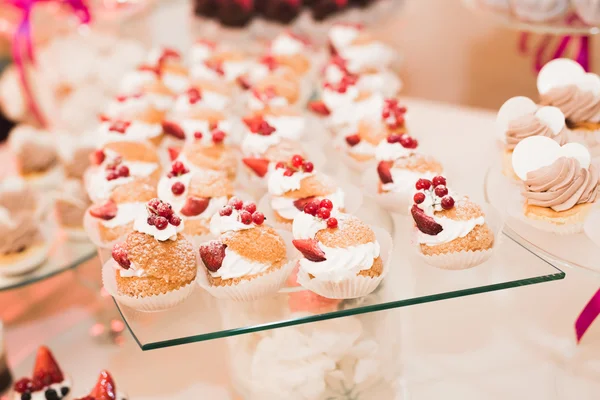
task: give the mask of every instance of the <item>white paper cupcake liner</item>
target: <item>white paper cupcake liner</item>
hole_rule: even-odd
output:
[[[461,270],[475,267],[487,261],[493,254],[493,252],[497,247],[501,239],[501,234],[504,224],[504,216],[489,204],[482,204],[485,215],[485,222],[492,231],[494,235],[494,241],[492,247],[486,250],[471,251],[471,250],[433,255],[426,255],[421,252],[418,243],[413,239],[417,255],[421,260],[430,265],[438,268],[450,270]]]
[[[157,312],[166,310],[174,307],[180,304],[192,294],[196,287],[196,282],[198,278],[189,284],[178,289],[162,294],[144,297],[132,297],[124,295],[120,295],[117,291],[115,261],[111,259],[104,264],[102,268],[102,275],[103,285],[107,292],[117,300],[121,304],[141,312]],[[197,275],[201,275],[199,270]]]
[[[309,274],[300,266],[298,273],[297,282],[303,287],[321,296],[332,299],[351,299],[365,296],[373,292],[385,277],[389,270],[389,265],[393,248],[393,244],[391,236],[385,229],[375,226],[371,226],[380,245],[380,254],[383,264],[383,271],[380,276],[374,278],[356,275],[341,281],[326,281],[316,278],[310,279]]]
[[[375,167],[374,169],[365,171],[361,180],[361,186],[366,194],[377,202],[381,207],[390,212],[397,213],[403,215],[409,215],[409,210],[413,202],[411,192],[387,192],[379,193],[379,184],[380,180]]]
[[[199,262],[200,267],[198,273],[198,285],[214,297],[224,299],[230,299],[234,301],[251,301],[269,295],[277,293],[285,284],[296,263],[297,250],[293,247],[291,234],[281,230],[277,230],[284,240],[286,247],[288,260],[291,260],[279,269],[257,277],[252,279],[228,286],[211,286],[208,280],[206,269],[201,260]]]

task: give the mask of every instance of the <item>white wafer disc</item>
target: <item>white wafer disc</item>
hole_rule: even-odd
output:
[[[600,78],[597,74],[591,73],[585,73],[577,80],[576,84],[581,90],[587,92],[591,92],[595,96],[600,96]]]
[[[572,84],[576,84],[585,73],[585,71],[581,65],[571,59],[561,58],[548,62],[540,71],[537,78],[537,87],[540,94],[545,94],[553,88]]]
[[[535,116],[547,126],[552,130],[555,135],[559,134],[565,126],[565,117],[559,108],[551,106],[546,106],[541,108],[535,112]]]
[[[497,115],[496,122],[498,133],[503,136],[508,128],[510,122],[524,115],[536,113],[537,105],[529,98],[522,96],[517,96],[506,101],[500,108]]]

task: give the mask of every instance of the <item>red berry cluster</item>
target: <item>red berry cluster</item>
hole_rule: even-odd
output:
[[[53,384],[62,382],[65,379],[60,371],[56,371],[51,373],[43,372],[36,373],[36,375],[31,379],[25,377],[15,382],[13,387],[15,392],[22,394],[25,393],[29,393],[37,391],[40,391],[46,387]]]
[[[166,229],[169,223],[174,226],[178,227],[181,223],[181,218],[175,214],[173,210],[171,205],[158,199],[159,198],[154,198],[148,202],[146,206],[149,216],[146,222],[151,226],[155,226],[158,230],[162,230]]]
[[[454,207],[455,201],[452,197],[448,195],[448,190],[446,186],[446,179],[441,176],[436,176],[431,180],[421,178],[416,182],[415,187],[418,190],[429,191],[434,197],[434,205],[437,199],[441,199],[440,202],[441,207],[445,210],[449,210]],[[413,199],[416,204],[420,204],[424,202],[426,198],[425,192],[417,192]]]
[[[188,98],[189,103],[193,105],[197,103],[202,100],[202,94],[200,90],[200,89],[193,87],[187,90],[186,94]]]
[[[109,127],[109,131],[116,132],[121,134],[125,134],[127,129],[128,129],[131,124],[131,122],[127,121],[118,120],[111,122],[111,123]]]
[[[112,257],[119,265],[121,267],[126,270],[130,268],[131,264],[130,260],[128,259],[128,255],[127,251],[123,246],[123,245],[118,243],[113,246],[112,253]]]
[[[399,105],[398,100],[394,99],[386,99],[384,105],[382,112],[382,117],[385,121],[388,126],[393,129],[399,128],[403,126],[405,121],[405,117],[404,116],[407,110],[406,107]]]
[[[393,134],[389,136],[388,135],[387,142],[390,143],[400,143],[404,148],[411,149],[416,149],[418,146],[418,141],[410,136],[406,134]]]
[[[116,180],[114,179],[129,177],[130,175],[130,170],[126,165],[122,165],[122,157],[117,157],[106,165],[106,179],[109,181]]]
[[[341,80],[337,83],[333,83],[329,82],[325,83],[325,88],[333,90],[339,93],[346,93],[349,87],[355,85],[358,79],[357,75],[349,74],[344,74]]]
[[[333,208],[333,204],[329,199],[325,199],[321,200],[313,199],[307,203],[304,207],[304,212],[310,215],[315,216],[323,220],[326,220],[328,228],[337,228],[338,222],[336,218],[330,216]]]
[[[268,54],[260,58],[259,62],[264,65],[270,70],[268,71],[274,71],[278,66],[279,65],[276,59],[272,55]]]
[[[183,175],[189,172],[189,170],[183,163],[183,162],[177,160],[172,163],[171,168],[171,170],[166,177],[171,178]]]
[[[219,216],[231,216],[234,209],[239,211],[239,219],[243,224],[248,225],[253,222],[257,225],[262,225],[265,219],[264,214],[258,211],[255,203],[251,202],[244,202],[240,199],[236,197],[232,197],[229,201],[228,204],[219,211]]]
[[[297,154],[292,156],[291,160],[287,163],[283,162],[277,162],[275,169],[285,169],[283,175],[288,177],[293,175],[295,172],[302,171],[308,173],[312,172],[314,170],[314,166],[312,162],[306,160],[300,155]]]
[[[243,122],[244,122],[251,132],[257,134],[265,136],[269,136],[275,132],[275,128],[268,123],[262,116],[256,114],[256,116],[244,118]]]

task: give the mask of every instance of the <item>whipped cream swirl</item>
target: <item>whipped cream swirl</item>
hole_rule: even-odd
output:
[[[275,145],[281,142],[281,137],[277,133],[273,133],[269,135],[265,135],[257,134],[249,132],[245,137],[242,142],[241,146],[242,152],[246,155],[260,156],[264,154],[270,147]]]
[[[285,168],[275,169],[268,177],[268,190],[271,195],[279,196],[291,191],[297,190],[301,188],[301,182],[305,179],[315,174],[299,171],[294,172],[291,176],[285,176],[284,174],[286,170]]]
[[[558,134],[555,134],[550,127],[546,125],[533,114],[526,114],[510,122],[508,128],[505,133],[506,139],[506,148],[509,150],[513,150],[519,142],[528,137],[535,136],[544,136],[552,138],[561,145],[565,144],[568,140],[567,133],[567,129],[563,128]]]
[[[573,123],[584,122],[600,122],[600,97],[595,96],[591,91],[584,91],[575,85],[567,85],[553,88],[546,93],[541,95],[541,104],[554,106],[559,108],[564,114],[566,119]]]
[[[240,217],[240,210],[233,209],[232,214],[228,216],[221,216],[218,212],[213,215],[210,222],[210,231],[214,236],[218,236],[227,232],[232,232],[255,228],[254,227],[256,226],[251,223],[247,225],[241,222]]]
[[[483,216],[465,220],[456,220],[445,217],[432,216],[435,222],[441,225],[443,229],[438,235],[429,235],[424,233],[417,229],[417,239],[418,243],[427,245],[428,246],[433,246],[451,242],[454,240],[467,236],[476,226],[482,225],[486,222]]]
[[[523,194],[530,205],[548,207],[558,212],[568,210],[579,204],[596,202],[599,196],[599,170],[592,164],[588,169],[582,168],[577,160],[573,158],[561,157],[552,164],[528,173]]]
[[[240,255],[229,248],[225,248],[225,255],[221,267],[216,272],[210,271],[208,272],[214,277],[218,277],[222,279],[231,279],[261,274],[269,269],[271,265],[250,260]]]

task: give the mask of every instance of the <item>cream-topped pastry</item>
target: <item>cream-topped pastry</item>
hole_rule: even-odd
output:
[[[16,381],[13,387],[14,391],[12,398],[15,400],[45,400],[49,399],[64,400],[72,399],[72,383],[69,377],[65,375],[59,366],[50,350],[44,346],[39,346],[37,353],[32,378],[22,378]]]
[[[313,50],[308,39],[295,34],[289,31],[286,31],[276,36],[271,42],[267,50],[268,55],[274,58],[274,62],[287,68],[294,72],[297,76],[302,77],[308,74],[312,68],[314,54],[312,54]]]
[[[268,107],[280,107],[297,105],[300,98],[300,83],[298,79],[294,74],[287,70],[282,70],[270,73],[265,77],[257,81],[252,87],[248,94],[248,100],[247,105],[250,110],[261,110]]]
[[[156,119],[159,119],[163,113],[170,109],[173,103],[173,97],[168,93],[152,93],[145,91],[127,95],[118,95],[108,104],[103,115],[111,120],[128,120],[143,119],[150,115],[156,115]]]
[[[113,247],[112,254],[114,261],[116,284],[118,295],[136,298],[154,297],[169,293],[183,288],[195,281],[197,269],[196,259],[192,245],[180,234],[183,230],[183,223],[180,217],[175,214],[169,204],[153,198],[146,205],[146,209],[136,215],[134,223],[134,230],[128,234],[124,243],[117,244]]]
[[[232,198],[227,205],[214,215],[211,221],[211,231],[218,239],[206,243],[200,246],[200,257],[205,267],[209,285],[213,287],[221,287],[234,286],[263,277],[281,270],[288,263],[286,248],[283,238],[272,228],[264,224],[264,216],[261,212],[257,211],[255,203],[243,202],[237,198]]]
[[[406,131],[406,107],[400,105],[396,99],[386,99],[383,103],[378,113],[370,115],[358,121],[356,127],[351,126],[339,134],[344,137],[345,150],[350,157],[359,162],[367,162],[374,159],[378,146],[388,138],[393,136],[398,142],[402,141],[408,148],[417,146],[417,141],[407,136],[402,136]],[[380,149],[380,153],[387,150],[396,149],[400,150],[400,147],[384,146],[384,148]]]
[[[268,178],[268,191],[270,198],[270,204],[273,209],[277,221],[283,223],[291,223],[295,216],[302,211],[307,203],[313,200],[320,200],[326,198],[331,201],[333,210],[344,209],[344,191],[335,184],[332,179],[315,171],[312,162],[306,160],[300,155],[295,155],[287,162],[278,162]]]
[[[204,90],[199,87],[191,87],[178,96],[173,107],[172,113],[177,116],[183,116],[188,115],[196,111],[201,111],[206,109],[211,110],[224,111],[230,104],[230,98],[226,93],[213,90]]]
[[[252,63],[250,59],[246,55],[239,51],[231,50],[205,42],[197,42],[192,49],[192,65],[190,71],[191,77],[195,80],[205,80],[210,81],[219,80],[230,83],[236,83],[238,78],[246,74]]]
[[[119,186],[141,179],[146,179],[150,182],[156,182],[159,178],[161,173],[158,155],[155,149],[146,143],[124,142],[107,143],[102,149],[96,150],[92,155],[94,165],[85,174],[85,187],[90,198],[95,201],[109,198],[112,192]]]
[[[381,42],[374,39],[362,26],[353,24],[340,24],[333,25],[328,34],[330,48],[334,54],[339,56],[346,60],[349,70],[354,73],[363,71],[376,70],[390,67],[396,56],[395,52],[388,46]]]
[[[115,142],[142,142],[146,141],[154,145],[160,144],[163,134],[162,123],[162,117],[148,121],[140,120],[127,121],[123,120],[107,121],[102,122],[98,128],[97,132],[99,144],[105,144]]]
[[[414,195],[414,203],[411,209],[411,213],[415,223],[416,239],[421,253],[428,256],[454,253],[464,251],[482,251],[491,249],[494,243],[494,234],[486,222],[486,218],[482,208],[465,197],[455,201],[456,195],[450,194],[446,184],[446,179],[441,176],[436,176],[431,180],[420,178],[415,185],[417,191]]]
[[[196,236],[209,233],[209,219],[228,203],[229,199],[233,194],[233,186],[225,173],[220,171],[207,170],[194,174],[179,161],[174,161],[168,175],[162,178],[159,182],[157,190],[160,199],[172,205],[173,209],[185,222],[183,233]]]
[[[246,118],[246,120],[263,119],[268,124],[274,128],[278,135],[282,138],[298,141],[304,134],[306,127],[306,118],[297,110],[288,106],[282,106],[280,107],[269,107],[253,113],[250,117]]]
[[[174,139],[200,143],[205,146],[213,146],[222,142],[226,145],[230,145],[235,128],[234,122],[226,117],[221,111],[205,109],[196,111],[185,117],[171,119],[163,121],[163,129],[164,133]],[[224,133],[224,138],[219,137]]]
[[[383,261],[380,256],[381,248],[374,231],[367,225],[354,216],[337,212],[333,209],[331,200],[314,200],[306,204],[304,211],[295,216],[292,227],[293,244],[303,255],[299,262],[298,283],[316,292],[322,296],[331,298],[364,296],[374,290],[376,285],[364,285],[360,283],[363,278],[369,280],[374,279],[377,283],[384,271]]]
[[[114,380],[109,372],[105,370],[101,371],[95,386],[88,395],[80,398],[77,400],[128,400],[128,396],[122,392],[118,391]]]
[[[595,153],[599,152],[600,142],[600,79],[597,74],[586,72],[581,65],[571,59],[556,59],[547,63],[539,72],[537,80],[537,85],[540,96],[540,104],[559,108],[565,116],[567,125],[572,139],[585,144]]]
[[[96,232],[94,235],[102,246],[110,246],[114,241],[123,237],[134,229],[134,221],[137,215],[141,212],[145,212],[145,203],[156,197],[156,189],[146,180],[139,179],[124,184],[116,188],[108,199],[97,202],[88,209],[89,215],[92,219]]]
[[[378,193],[397,193],[408,199],[414,190],[414,185],[417,180],[421,178],[431,179],[436,176],[442,174],[443,170],[441,164],[432,157],[423,155],[417,152],[418,142],[407,134],[392,134],[386,139],[380,142],[375,149],[375,157],[378,162],[377,171],[379,178]]]

